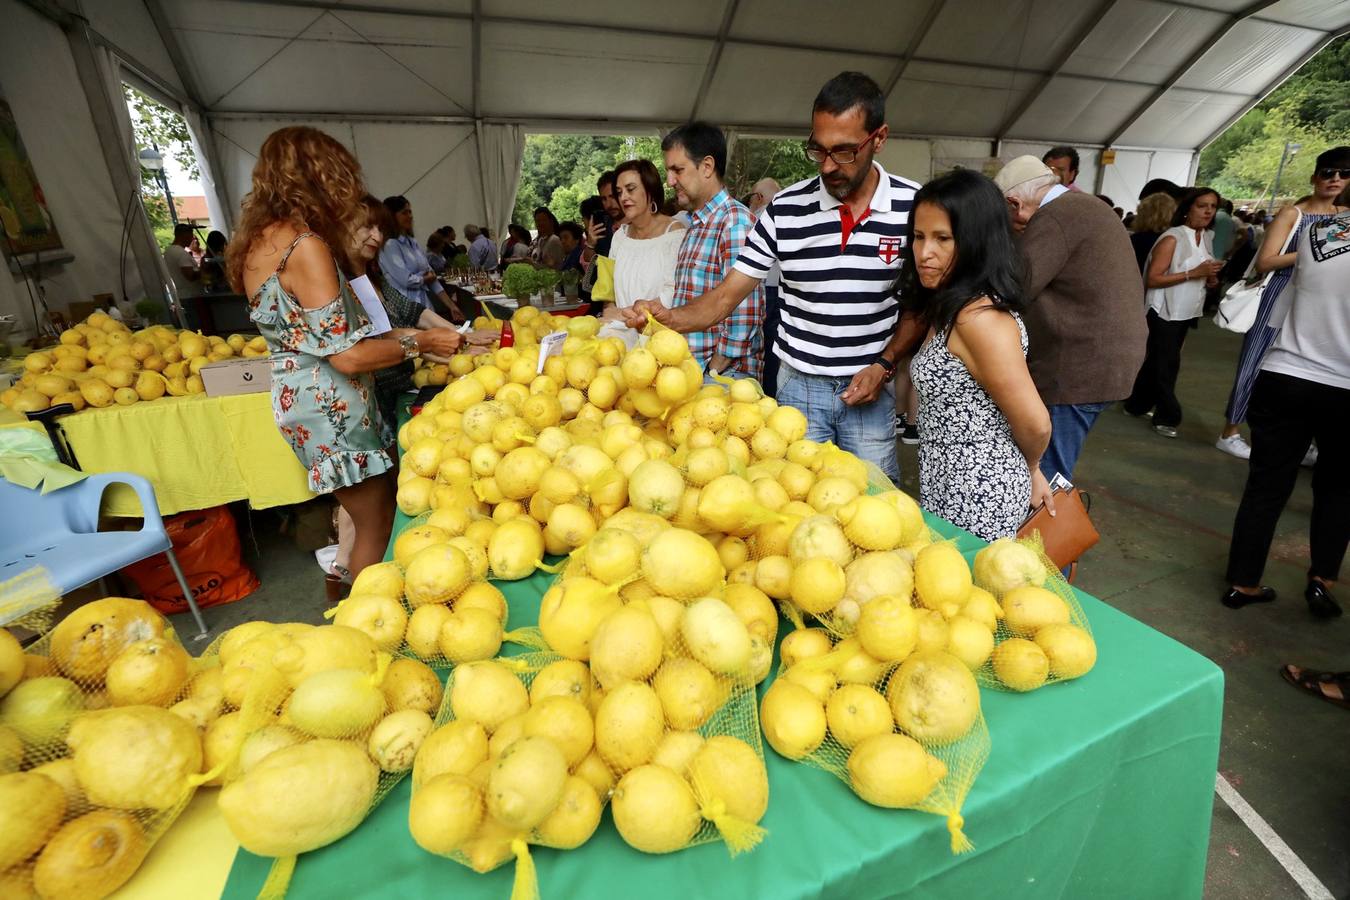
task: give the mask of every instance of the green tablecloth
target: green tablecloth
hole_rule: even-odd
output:
[[[702,896],[788,899],[843,896],[853,900],[899,896],[1033,898],[1197,898],[1202,896],[1221,723],[1223,680],[1220,668],[1179,643],[1079,592],[1099,647],[1099,663],[1088,676],[1025,695],[982,692],[993,749],[962,810],[975,852],[954,858],[943,818],[915,811],[888,811],[866,805],[836,778],[820,770],[784,760],[765,746],[771,793],[763,845],[733,861],[719,842],[664,856],[645,856],[622,843],[607,813],[592,841],[573,852],[533,849],[543,898],[644,896],[648,900]],[[505,900],[511,892],[512,866],[484,875],[420,850],[407,833],[410,784],[406,778],[362,825],[345,839],[299,859],[290,890],[291,898],[448,896]],[[536,624],[540,598],[551,577],[539,572],[527,581],[501,584],[510,604],[510,628]],[[263,883],[271,862],[239,851],[223,896],[252,899]],[[930,522],[971,556],[983,543],[939,520]],[[400,515],[394,534],[408,522]]]

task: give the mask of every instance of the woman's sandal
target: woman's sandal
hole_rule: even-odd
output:
[[[337,603],[346,598],[350,592],[353,579],[349,572],[345,569],[334,565],[335,573],[325,574],[325,590],[327,603]]]
[[[1302,668],[1292,665],[1286,665],[1280,668],[1281,677],[1292,685],[1301,690],[1344,708],[1350,709],[1350,672],[1326,672]]]

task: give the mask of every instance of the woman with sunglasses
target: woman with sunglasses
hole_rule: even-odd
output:
[[[1250,457],[1251,447],[1242,437],[1240,427],[1247,417],[1247,409],[1262,360],[1279,335],[1282,316],[1277,310],[1277,302],[1293,276],[1298,237],[1308,228],[1344,211],[1345,207],[1338,204],[1337,197],[1350,183],[1350,145],[1329,149],[1317,157],[1311,179],[1313,194],[1281,210],[1267,228],[1257,256],[1255,269],[1259,273],[1274,272],[1263,291],[1256,319],[1244,337],[1235,379],[1226,411],[1226,426],[1216,444],[1217,448],[1243,460]],[[1290,252],[1281,253],[1287,241]]]

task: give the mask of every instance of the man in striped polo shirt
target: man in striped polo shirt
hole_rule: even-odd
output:
[[[671,309],[643,300],[623,312],[630,327],[643,327],[649,314],[672,329],[685,333],[705,331],[731,314],[778,263],[782,273],[777,298],[780,323],[772,349],[781,362],[777,400],[800,409],[808,419],[808,438],[831,442],[876,465],[897,483],[900,475],[895,451],[893,374],[902,348],[914,342],[915,328],[897,329],[899,303],[892,286],[900,267],[908,221],[918,184],[889,174],[873,159],[887,138],[882,91],[873,79],[859,72],[844,72],[827,82],[816,97],[806,151],[821,173],[780,192],[761,215],[731,273],[717,287],[685,305]]]

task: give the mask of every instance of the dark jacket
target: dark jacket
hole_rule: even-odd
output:
[[[1035,212],[1019,240],[1027,268],[1026,283],[1028,307],[1024,317],[1029,339],[1028,366],[1044,402],[1049,405],[1116,401],[1128,396],[1144,356],[1147,335],[1143,283],[1130,239],[1112,208],[1088,193],[1064,193]]]

